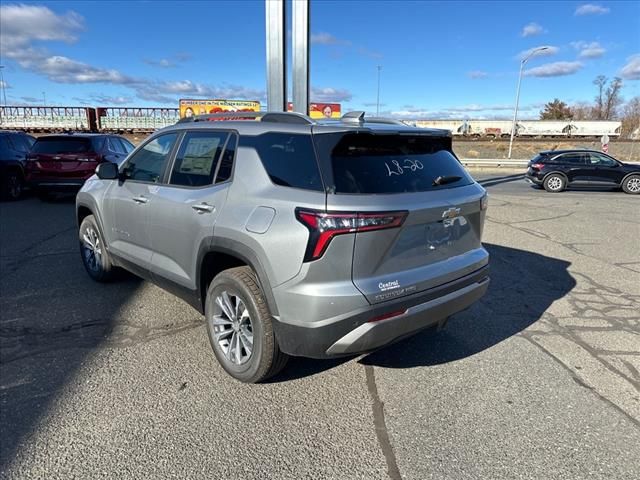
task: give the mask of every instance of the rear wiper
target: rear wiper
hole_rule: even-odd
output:
[[[453,175],[455,176],[439,176],[433,180],[433,185],[436,186],[457,182],[463,178],[461,176],[457,176]]]

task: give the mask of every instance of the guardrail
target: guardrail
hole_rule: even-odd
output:
[[[510,167],[515,168],[526,167],[529,161],[528,159],[459,159],[464,165],[470,167]]]

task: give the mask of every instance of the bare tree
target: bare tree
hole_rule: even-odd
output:
[[[625,105],[623,109],[622,122],[622,130],[621,134],[623,138],[627,138],[635,131],[640,129],[640,96],[636,96],[629,100]]]
[[[598,93],[595,98],[594,114],[595,118],[599,120],[603,119],[604,109],[604,100],[605,88],[607,81],[607,77],[603,75],[599,75],[594,79],[593,84],[598,87]]]
[[[620,91],[622,87],[622,81],[618,76],[609,83],[605,93],[604,106],[603,119],[610,120],[616,116],[618,108],[622,102],[622,99],[620,95]]]
[[[570,107],[572,115],[572,119],[577,121],[584,120],[592,120],[596,118],[595,107],[591,104],[587,102],[578,102]]]

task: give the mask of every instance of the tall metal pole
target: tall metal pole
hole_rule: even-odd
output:
[[[508,155],[508,159],[511,159],[513,141],[515,133],[519,100],[520,91],[522,74],[525,61],[521,61],[518,81],[517,88],[516,99],[513,119],[510,138],[509,148]]]
[[[543,46],[533,50],[525,57],[521,61],[517,87],[516,99],[513,119],[510,138],[509,148],[508,155],[508,159],[511,159],[513,141],[516,129],[517,116],[518,110],[520,91],[522,77],[524,66],[529,59],[536,54],[542,51],[548,50],[550,48],[547,46]]]
[[[309,111],[310,96],[309,91],[309,34],[310,19],[309,12],[309,0],[293,0],[292,13],[292,72],[293,76],[292,83],[293,111],[308,115]]]
[[[376,112],[376,116],[379,116],[380,98],[380,75],[382,67],[383,66],[379,65],[377,67],[377,91]]]
[[[46,92],[43,91],[42,93],[43,97],[43,107],[46,106]]]
[[[285,44],[286,40],[285,29],[285,5],[284,0],[265,0],[266,34],[267,88],[267,109],[270,111],[287,111],[286,63],[286,55]]]
[[[6,68],[2,65],[0,65],[0,86],[2,87],[2,91],[1,92],[3,101],[3,105],[7,106],[6,90],[6,86],[4,80],[3,73],[3,69]]]

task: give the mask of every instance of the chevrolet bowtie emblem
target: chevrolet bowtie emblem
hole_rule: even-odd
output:
[[[444,219],[452,219],[458,217],[460,214],[460,208],[457,208],[453,207],[446,210],[443,212],[442,217]]]

